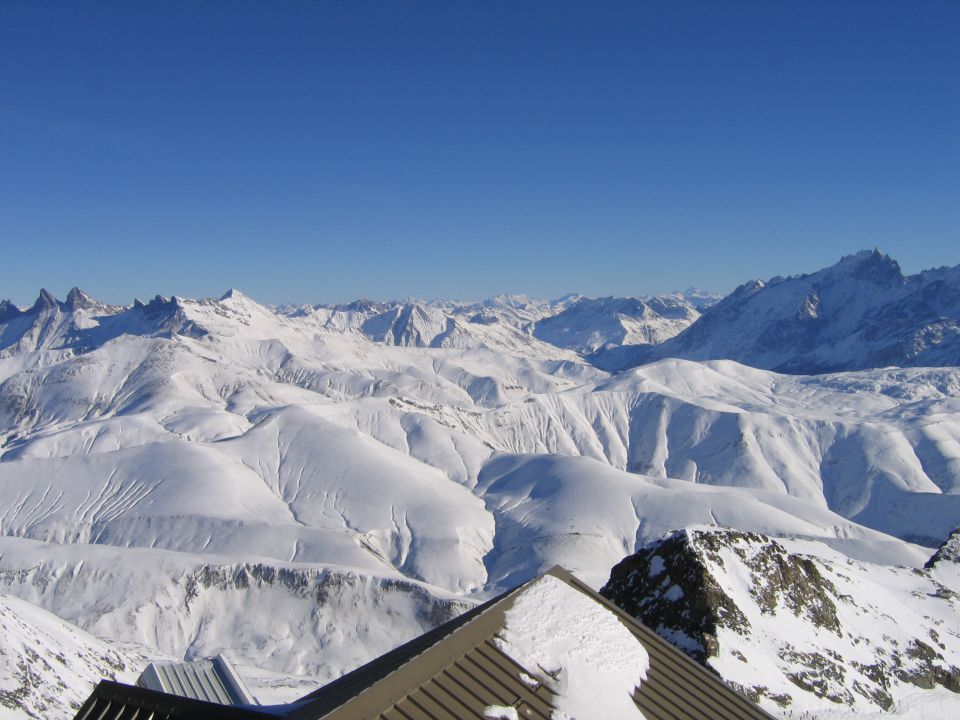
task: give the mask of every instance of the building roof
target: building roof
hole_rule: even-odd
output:
[[[211,660],[203,660],[188,662],[176,662],[150,663],[141,674],[136,683],[139,687],[189,698],[227,705],[252,705],[256,702],[225,657],[218,655]]]
[[[155,703],[161,700],[174,705],[151,718],[287,718],[291,720],[356,720],[360,718],[387,720],[436,720],[482,718],[490,708],[513,708],[519,718],[548,720],[557,703],[553,680],[539,667],[527,667],[509,655],[502,639],[509,611],[531,582],[492,600],[357,669],[289,705],[266,708],[211,706],[237,715],[210,714],[195,701],[162,694],[145,698]],[[546,573],[611,611],[650,656],[646,677],[634,691],[633,700],[647,720],[768,720],[772,717],[723,682],[561,568]],[[92,720],[115,716],[95,714],[98,698],[111,702],[110,712],[129,702],[140,702],[144,697],[122,697],[125,685],[101,682],[75,720]]]

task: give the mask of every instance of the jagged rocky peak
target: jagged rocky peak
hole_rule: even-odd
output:
[[[765,288],[768,284],[775,284],[783,280],[779,277],[773,277],[766,284],[763,280],[757,279],[748,281],[735,288],[729,297],[743,298],[748,297]]]
[[[69,310],[86,309],[91,309],[99,306],[99,303],[81,289],[75,286],[69,292],[66,298],[65,305]]]
[[[762,609],[772,609],[782,604],[826,632],[839,633],[836,608],[828,596],[835,590],[810,558],[790,554],[776,541],[763,535],[729,529],[687,528],[645,547],[616,566],[601,593],[649,626],[666,630],[668,639],[689,655],[701,663],[718,652],[718,633],[723,628],[745,636],[752,628],[746,616],[712,573],[713,565],[724,566],[720,551],[734,547],[745,561],[749,548],[752,552],[748,564],[753,573],[750,592]]]
[[[851,279],[881,288],[897,288],[906,281],[898,261],[876,248],[872,250],[864,250],[842,257],[835,263],[816,272],[785,277],[778,276],[768,280],[767,287],[786,282],[801,280],[809,280],[817,284],[846,282]]]
[[[146,315],[152,317],[169,314],[176,311],[179,307],[179,303],[176,297],[166,298],[158,294],[155,297],[145,304],[137,298],[134,303],[134,309],[140,311]]]
[[[731,685],[768,708],[818,712],[841,705],[866,711],[887,710],[919,689],[941,688],[960,693],[960,629],[956,624],[956,596],[929,571],[871,565],[831,554],[827,547],[712,526],[699,526],[677,531],[641,549],[615,566],[601,593],[697,661],[721,675]],[[954,556],[960,543],[956,534],[944,546],[941,559]],[[816,554],[807,554],[812,545],[820,548]]]
[[[38,297],[31,309],[31,312],[41,312],[59,307],[59,303],[55,296],[46,289],[41,289]]]
[[[750,366],[794,374],[815,374],[893,366],[924,367],[957,365],[960,351],[960,268],[947,268],[905,277],[896,261],[878,250],[867,250],[841,258],[838,262],[817,272],[745,283],[709,309],[688,327],[645,353],[600,358],[603,369],[614,370],[667,358],[701,360],[730,359]]]
[[[895,287],[903,284],[905,279],[898,262],[878,249],[872,251],[862,251],[841,261],[848,260],[852,261],[852,276],[862,282],[883,287]]]
[[[22,315],[23,315],[23,311],[9,299],[0,301],[0,323],[4,323]]]
[[[932,557],[926,562],[925,568],[929,569],[940,563],[950,563],[960,565],[960,528],[957,528],[938,549]]]

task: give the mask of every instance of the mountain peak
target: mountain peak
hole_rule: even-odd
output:
[[[854,278],[864,283],[883,287],[896,286],[904,283],[904,277],[900,267],[896,260],[877,249],[861,251],[852,255],[843,257],[833,268],[844,269]]]
[[[235,288],[229,288],[219,299],[220,301],[237,300],[251,300],[251,298],[241,291]]]
[[[41,312],[56,307],[59,305],[58,301],[53,294],[46,289],[41,289],[38,297],[30,311]]]
[[[22,310],[8,299],[0,301],[0,323],[7,322],[23,314]]]
[[[68,292],[66,299],[65,304],[70,310],[94,308],[98,303],[81,289],[75,286]]]

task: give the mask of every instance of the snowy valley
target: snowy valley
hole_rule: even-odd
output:
[[[559,563],[621,604],[777,715],[945,717],[960,715],[960,593],[954,543],[929,560],[960,523],[960,267],[904,276],[893,259],[865,251],[812,275],[744,285],[726,298],[695,292],[644,298],[564,298],[553,302],[508,295],[478,303],[405,301],[271,308],[233,290],[218,299],[157,298],[123,307],[104,304],[75,289],[61,302],[45,291],[29,309],[0,302],[0,617],[6,638],[0,656],[0,717],[68,718],[99,677],[133,678],[147,659],[229,656],[264,703],[287,701]],[[708,612],[692,601],[698,587],[715,588]],[[610,570],[636,552],[629,575]],[[59,670],[55,647],[68,657],[70,673]],[[792,589],[797,573],[814,583]],[[688,609],[700,607],[692,630]]]

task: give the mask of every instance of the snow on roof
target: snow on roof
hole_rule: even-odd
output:
[[[557,694],[555,719],[596,717],[644,719],[633,699],[634,691],[646,677],[650,662],[646,649],[612,612],[556,577],[545,575],[531,584],[518,595],[505,615],[505,624],[496,641],[498,647],[522,666],[536,673]]]

